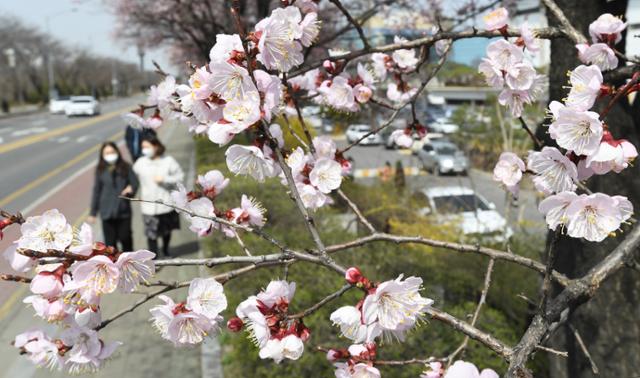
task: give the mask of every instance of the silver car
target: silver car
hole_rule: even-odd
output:
[[[434,141],[429,143],[425,143],[422,148],[417,154],[422,163],[424,168],[429,172],[436,174],[445,174],[449,173],[466,175],[468,168],[468,161],[463,152],[459,150],[455,144],[445,141]]]
[[[352,143],[360,140],[359,145],[377,145],[382,144],[383,141],[381,137],[378,133],[368,135],[373,129],[368,125],[360,124],[356,124],[348,127],[345,133],[346,137],[348,143]],[[364,137],[364,139],[360,139]]]

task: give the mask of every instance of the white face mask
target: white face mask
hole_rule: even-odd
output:
[[[154,148],[150,147],[144,147],[146,148],[142,148],[141,153],[142,151],[142,155],[143,155],[150,158],[154,156],[155,152]]]
[[[112,153],[108,154],[103,155],[103,159],[109,164],[114,164],[118,159],[118,154]]]

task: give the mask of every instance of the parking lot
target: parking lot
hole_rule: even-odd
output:
[[[355,146],[346,153],[346,157],[352,157],[355,162],[355,180],[368,185],[374,185],[380,182],[379,174],[387,162],[394,168],[399,160],[405,169],[405,173],[407,185],[412,191],[427,188],[443,186],[459,186],[471,188],[487,200],[495,204],[497,210],[504,216],[507,198],[504,191],[497,183],[493,181],[491,173],[478,170],[471,168],[467,176],[457,175],[435,175],[427,173],[422,167],[420,160],[408,150],[389,150],[381,145],[372,145],[368,146]],[[537,230],[543,231],[545,228],[543,219],[537,209],[537,201],[536,192],[529,190],[521,190],[517,207],[512,209],[509,219],[516,219],[520,221],[525,221]],[[338,148],[343,148],[348,145],[345,139],[336,139]]]

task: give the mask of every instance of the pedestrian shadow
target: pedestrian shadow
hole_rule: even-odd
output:
[[[199,243],[197,240],[193,240],[170,248],[170,252],[172,257],[177,257],[193,253],[199,251]]]

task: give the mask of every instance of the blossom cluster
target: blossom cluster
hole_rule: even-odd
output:
[[[404,279],[402,275],[396,279],[375,284],[365,277],[357,267],[351,267],[346,271],[345,278],[349,283],[357,286],[365,292],[365,296],[354,306],[344,306],[331,313],[330,320],[339,327],[342,335],[354,343],[346,350],[330,350],[327,355],[328,359],[334,363],[337,369],[336,376],[342,377],[361,376],[379,377],[379,371],[373,366],[376,354],[376,340],[380,338],[388,340],[397,340],[404,341],[406,333],[416,327],[434,301],[420,295],[422,279],[418,277],[409,277]],[[336,362],[346,359],[346,363]]]
[[[542,92],[543,76],[538,74],[530,62],[525,59],[524,49],[532,53],[539,49],[537,41],[528,28],[528,24],[524,24],[521,29],[521,37],[514,41],[502,39],[491,42],[487,47],[487,57],[483,58],[478,68],[480,73],[484,75],[488,84],[497,89],[502,89],[497,99],[501,105],[508,107],[514,117],[521,117],[525,103],[530,104],[538,98]],[[508,14],[503,7],[491,13],[486,27],[491,30],[505,28]]]
[[[386,86],[386,97],[395,103],[402,103],[407,101],[416,94],[418,88],[412,88],[403,76],[416,70],[419,60],[414,49],[398,49],[390,54],[377,52],[372,54],[369,62],[357,62],[355,74],[350,74],[346,69],[346,62],[342,58],[348,55],[349,51],[333,50],[329,51],[331,58],[323,62],[322,69],[318,68],[310,70],[299,76],[289,79],[293,91],[307,90],[307,95],[317,104],[328,106],[336,110],[346,112],[358,112],[364,104],[368,103],[382,82],[389,78],[393,79]],[[393,42],[398,44],[407,43],[406,39],[396,36]],[[287,111],[293,112],[293,107],[288,103]]]
[[[227,301],[221,284],[213,278],[195,278],[190,282],[187,301],[176,303],[169,297],[161,294],[158,298],[165,302],[150,309],[153,324],[163,338],[172,342],[177,347],[192,346],[200,343],[208,336],[213,335],[219,332],[222,318],[219,314],[227,308]]]
[[[453,363],[449,368],[445,370],[441,362],[438,361],[429,363],[429,368],[419,376],[421,378],[499,378],[498,374],[493,369],[484,369],[480,372],[476,366],[472,363],[460,360]]]
[[[526,165],[515,153],[503,152],[494,170],[494,179],[504,184],[509,191],[517,195],[519,181],[525,172],[532,174],[535,187],[547,197],[539,204],[539,211],[544,214],[550,229],[563,228],[569,236],[596,242],[603,240],[632,216],[633,208],[627,198],[622,196],[611,196],[601,193],[575,194],[580,182],[594,175],[603,175],[610,172],[619,173],[630,165],[637,156],[636,148],[627,140],[615,138],[599,113],[591,110],[599,98],[615,91],[604,85],[601,70],[607,69],[594,61],[592,65],[580,65],[569,73],[569,94],[563,102],[552,101],[549,106],[550,118],[549,135],[559,147],[545,146],[539,151],[529,151]],[[590,33],[594,39],[615,43],[625,25],[618,19],[609,15],[603,15],[590,25]],[[617,90],[627,93],[637,89],[625,87]]]
[[[310,11],[315,3],[307,1],[300,5],[274,9],[270,16],[260,21],[244,40],[237,34],[219,34],[210,52],[210,63],[196,68],[186,84],[177,84],[174,77],[167,75],[162,83],[152,87],[146,106],[158,108],[155,116],[145,120],[141,111],[128,114],[124,117],[130,125],[156,128],[164,119],[178,120],[195,133],[207,135],[215,144],[226,145],[236,135],[264,120],[269,122],[273,115],[280,112],[283,91],[281,79],[267,71],[287,72],[301,64],[303,60],[302,47],[309,47],[318,36],[321,27],[316,12]],[[308,12],[303,16],[301,9]]]
[[[262,227],[265,222],[265,209],[255,198],[242,195],[240,205],[241,206],[224,211],[214,207],[215,200],[229,184],[229,180],[219,170],[211,170],[197,177],[196,184],[196,189],[188,192],[182,184],[178,185],[178,189],[171,192],[172,204],[176,207],[177,211],[183,214],[190,224],[189,229],[201,237],[209,235],[214,230],[219,230],[229,237],[234,237],[236,233],[233,225]],[[227,221],[230,225],[217,222],[213,218],[219,218]]]
[[[311,209],[316,209],[333,202],[331,198],[327,195],[340,187],[343,175],[349,174],[351,167],[350,162],[343,157],[337,150],[335,142],[328,136],[314,137],[312,142],[315,153],[306,153],[302,148],[298,147],[289,154],[286,159],[286,163],[291,170],[297,190],[305,207]],[[286,183],[285,178],[281,177],[283,183]]]
[[[283,280],[270,281],[266,289],[240,303],[236,309],[236,317],[229,320],[227,325],[230,330],[237,332],[246,327],[251,339],[259,349],[259,356],[263,359],[272,359],[278,363],[285,359],[296,360],[300,358],[304,351],[304,343],[310,336],[310,330],[306,327],[301,319],[293,319],[288,316],[289,306],[295,293],[296,285]]]
[[[51,338],[40,330],[31,330],[17,336],[13,344],[28,356],[37,365],[66,370],[71,373],[78,373],[97,370],[105,359],[109,358],[120,343],[106,343],[100,339],[97,330],[102,322],[100,303],[102,295],[119,291],[130,294],[141,282],[146,282],[155,272],[155,266],[152,260],[156,255],[149,251],[121,252],[112,247],[94,241],[91,228],[88,224],[84,224],[76,232],[67,222],[64,216],[55,209],[27,219],[20,227],[21,235],[7,250],[4,255],[14,270],[25,273],[35,269],[35,274],[30,283],[31,295],[24,299],[24,303],[30,304],[38,317],[60,326],[61,332],[58,338]],[[64,256],[63,262],[48,262],[49,255],[53,258]]]
[[[614,69],[618,66],[618,59],[615,53],[614,48],[615,44],[621,41],[622,37],[621,33],[628,25],[619,18],[607,13],[599,16],[597,20],[593,22],[589,25],[589,33],[592,40],[592,44],[586,43],[576,45],[579,59],[585,64],[591,64],[596,66],[603,71]]]

